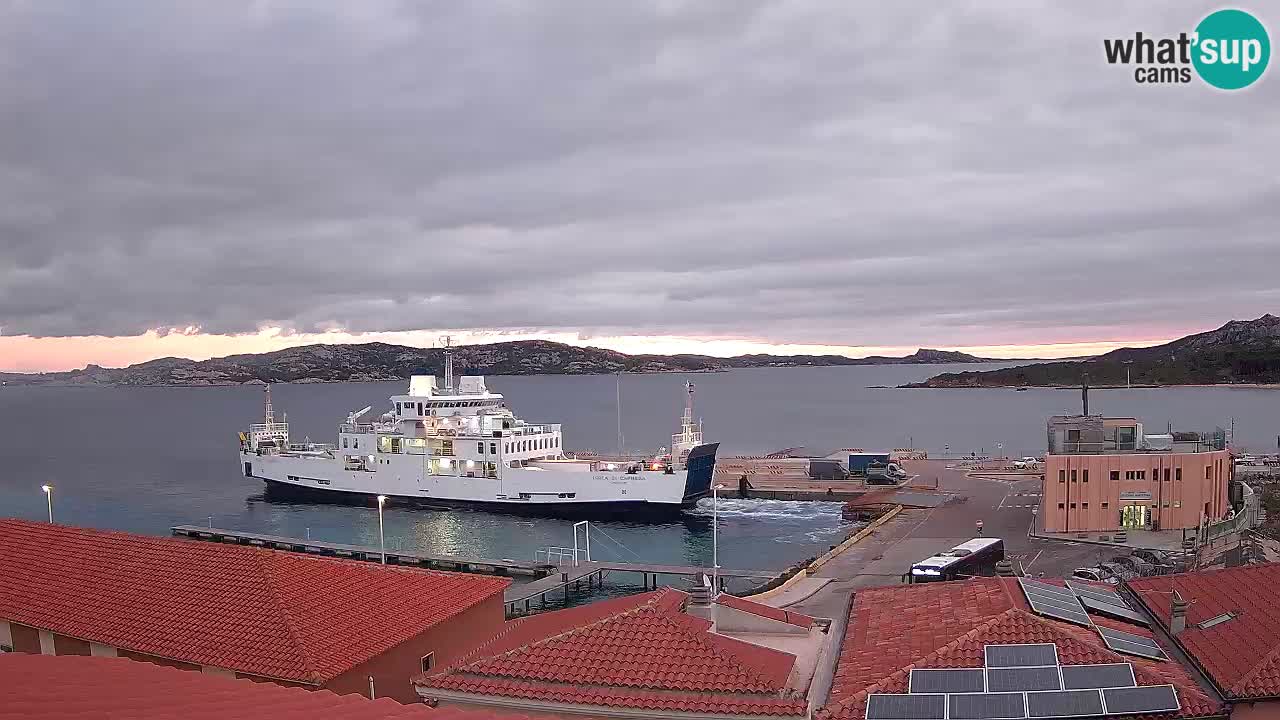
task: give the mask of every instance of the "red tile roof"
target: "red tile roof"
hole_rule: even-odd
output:
[[[119,658],[32,655],[20,653],[0,653],[0,677],[4,678],[3,700],[0,704],[0,720],[66,720],[70,718],[127,718],[131,720],[261,720],[314,720],[321,717],[348,720],[490,720],[498,716],[481,710],[433,709],[423,705],[403,705],[384,697],[373,701],[359,695],[337,695],[326,690],[312,690],[203,674]],[[520,716],[503,715],[501,720],[518,720]]]
[[[796,658],[790,654],[710,633],[711,622],[682,612],[689,596],[676,590],[666,589],[511,622],[507,631],[464,663],[441,674],[418,676],[413,681],[428,696],[433,691],[518,698],[551,703],[596,705],[637,709],[730,714],[803,715],[807,701],[787,691],[786,684]]]
[[[1242,699],[1280,696],[1280,596],[1280,565],[1275,563],[1139,579],[1127,584],[1166,629],[1170,621],[1172,590],[1176,589],[1189,604],[1185,629],[1175,640],[1200,666],[1224,695],[1231,699]],[[1232,612],[1236,617],[1204,629],[1196,627],[1201,622]]]
[[[1031,612],[1015,579],[977,578],[965,581],[904,585],[858,591],[855,595],[827,706],[819,714],[825,720],[863,718],[868,693],[904,693],[908,688],[910,668],[983,667],[985,644],[1054,643],[1063,665],[1126,662],[1133,665],[1138,685],[1174,684],[1183,710],[1162,717],[1205,717],[1225,714],[1221,704],[1203,692],[1186,669],[1174,662],[1163,662],[1115,653],[1107,648],[1095,630],[1045,618]],[[1142,632],[1140,628],[1125,626],[1126,632]]]
[[[220,545],[12,520],[0,520],[0,618],[93,642],[172,659],[273,678],[320,684],[503,591],[509,581],[497,578],[392,567],[241,546]]]
[[[721,605],[752,614],[807,629],[813,626],[816,621],[813,617],[796,612],[765,605],[748,599],[721,593],[717,598],[717,602]]]

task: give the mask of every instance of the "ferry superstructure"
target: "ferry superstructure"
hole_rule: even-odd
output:
[[[429,505],[471,506],[508,512],[603,517],[678,513],[709,493],[719,443],[703,444],[701,425],[693,423],[692,384],[686,383],[687,397],[681,432],[673,435],[671,450],[649,457],[572,457],[564,452],[561,424],[525,422],[508,409],[502,395],[489,390],[482,376],[463,376],[454,388],[451,355],[446,353],[445,385],[439,388],[434,375],[413,375],[406,394],[391,397],[392,410],[373,422],[361,422],[371,407],[350,414],[340,428],[336,445],[290,442],[287,422],[276,422],[267,386],[265,420],[240,433],[240,459],[244,476],[264,480],[273,493],[325,498],[386,496],[390,502],[411,501]]]

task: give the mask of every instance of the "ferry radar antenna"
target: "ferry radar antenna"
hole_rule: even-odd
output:
[[[445,371],[445,386],[446,390],[453,390],[453,350],[451,342],[451,336],[445,336],[444,341]]]
[[[269,427],[274,426],[274,416],[271,397],[271,388],[270,384],[266,384],[265,389],[265,424]]]

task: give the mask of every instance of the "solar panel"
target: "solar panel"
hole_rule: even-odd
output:
[[[1063,687],[1068,690],[1129,687],[1136,686],[1132,665],[1128,663],[1114,663],[1108,664],[1074,665],[1061,667]]]
[[[1125,606],[1118,606],[1108,602],[1102,602],[1090,596],[1082,595],[1079,599],[1082,605],[1088,610],[1092,610],[1103,615],[1136,623],[1145,626],[1149,625],[1145,616]]]
[[[866,720],[945,720],[947,708],[947,696],[942,694],[870,694],[868,698]]]
[[[1029,718],[1062,718],[1099,716],[1104,714],[1100,690],[1065,690],[1067,691],[1027,692],[1027,713]]]
[[[1107,714],[1139,714],[1176,711],[1180,709],[1179,701],[1172,685],[1103,689],[1102,692]]]
[[[950,720],[1006,720],[1010,719],[1021,720],[1026,717],[1024,697],[1023,693],[973,693],[948,695],[949,713]]]
[[[1056,645],[1051,643],[1039,644],[1013,644],[987,645],[984,649],[985,666],[989,668],[1000,667],[1034,667],[1054,665],[1058,664]]]
[[[1087,613],[1075,595],[1070,589],[1030,580],[1020,579],[1021,586],[1033,611],[1039,614],[1088,627],[1092,625]]]
[[[1155,659],[1164,660],[1168,659],[1164,652],[1153,639],[1119,631],[1104,627],[1098,627],[1098,631],[1108,648],[1117,652]]]
[[[983,669],[912,669],[910,673],[909,692],[914,693],[980,693],[985,690]]]
[[[1066,582],[1067,586],[1077,595],[1083,597],[1085,596],[1092,597],[1101,601],[1125,607],[1129,607],[1128,603],[1117,593],[1110,590],[1068,579]]]
[[[1057,666],[1043,667],[991,668],[987,670],[987,691],[992,692],[1008,692],[1058,690],[1063,689]]]
[[[1060,596],[1069,601],[1074,601],[1075,597],[1075,593],[1069,588],[1033,580],[1021,579],[1020,582],[1025,592],[1033,592],[1042,594],[1055,595]]]

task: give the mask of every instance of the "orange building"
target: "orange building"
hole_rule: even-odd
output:
[[[1191,529],[1224,518],[1231,510],[1227,494],[1232,475],[1231,456],[1219,438],[1210,438],[1197,434],[1144,434],[1142,423],[1133,418],[1108,418],[1098,415],[1054,416],[1048,422],[1048,453],[1046,457],[1041,512],[1044,530],[1051,532],[1104,531],[1127,529],[1164,530]]]

